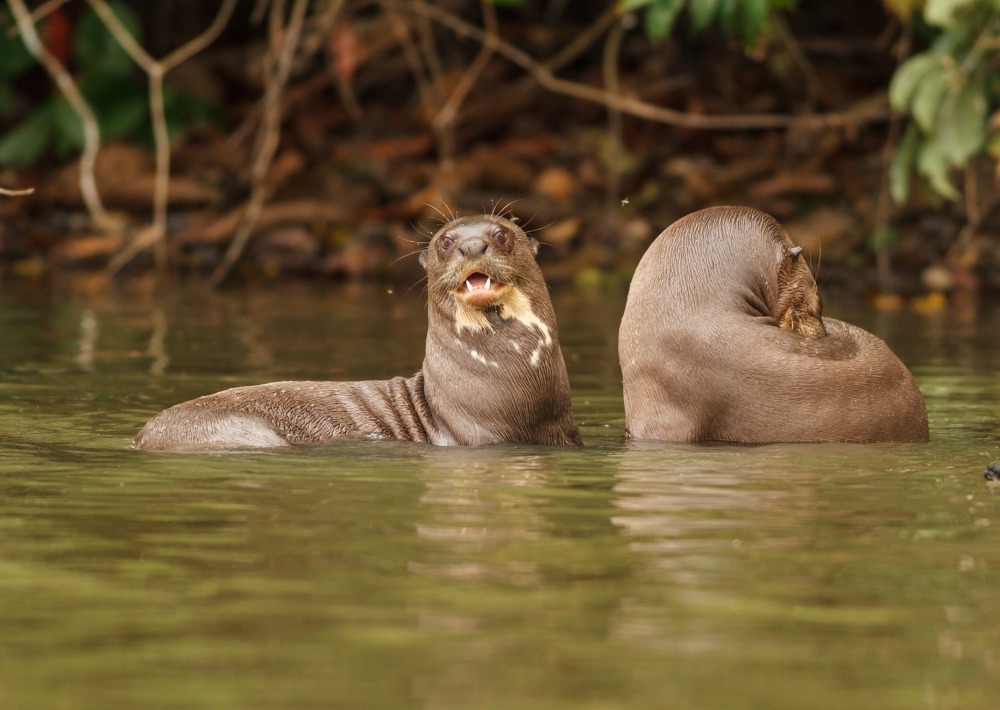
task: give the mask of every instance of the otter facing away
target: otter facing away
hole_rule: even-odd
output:
[[[507,443],[582,445],[572,414],[567,373],[559,345],[555,317],[544,279],[535,260],[538,244],[512,222],[499,216],[457,218],[438,230],[419,259],[428,273],[428,328],[423,368],[413,376],[380,381],[336,382],[317,381],[283,382],[233,388],[176,405],[151,418],[137,435],[133,447],[146,450],[186,450],[217,447],[264,447],[321,442],[345,436],[367,436],[466,446]]]
[[[639,263],[631,285],[619,335],[619,355],[623,376],[627,435],[633,438],[681,442],[716,441],[747,443],[786,442],[920,442],[928,440],[927,410],[913,376],[883,341],[863,329],[823,316],[819,291],[807,264],[778,222],[761,211],[740,207],[717,207],[696,212],[675,222],[654,241]]]

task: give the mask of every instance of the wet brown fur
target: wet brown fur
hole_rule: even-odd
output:
[[[633,438],[686,442],[711,440],[746,443],[785,442],[911,442],[928,440],[925,404],[913,376],[881,340],[862,329],[822,315],[822,299],[807,265],[777,221],[760,211],[742,207],[716,207],[694,213],[677,221],[658,237],[643,256],[633,279],[619,335],[619,354],[623,375],[627,434]]]
[[[164,450],[273,446],[320,442],[346,436],[392,438],[446,445],[475,445],[509,443],[581,445],[581,438],[572,416],[568,378],[558,342],[555,317],[545,282],[534,258],[538,245],[511,221],[495,215],[452,219],[434,234],[420,258],[428,273],[428,330],[423,368],[411,378],[398,377],[383,381],[337,382],[281,382],[230,389],[173,406],[152,418],[137,435],[134,445],[137,449]],[[485,310],[471,308],[455,295],[468,274],[477,270],[507,285],[500,300]],[[468,255],[460,251],[473,244]]]

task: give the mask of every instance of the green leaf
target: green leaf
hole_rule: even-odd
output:
[[[923,12],[924,18],[930,25],[946,28],[953,26],[959,14],[976,4],[978,0],[926,0]]]
[[[10,84],[0,81],[0,118],[5,118],[15,116],[24,104],[21,98]]]
[[[926,133],[931,133],[934,129],[944,101],[950,87],[951,73],[943,67],[938,68],[927,72],[921,82],[916,88],[912,101],[912,110],[913,116],[919,127]]]
[[[957,93],[952,100],[948,101],[942,109],[937,134],[949,163],[954,166],[963,167],[969,159],[983,148],[986,138],[986,121],[987,105],[983,87],[970,82],[964,85]]]
[[[54,131],[52,148],[57,157],[66,157],[80,151],[84,144],[84,138],[83,129],[79,118],[67,101],[60,96],[55,99],[53,105],[53,119]]]
[[[704,31],[715,19],[719,8],[719,4],[720,0],[690,0],[688,11],[689,12],[691,28],[696,33]]]
[[[646,7],[652,4],[656,0],[619,0],[618,9],[619,13],[623,14]]]
[[[758,38],[768,21],[770,10],[768,0],[742,0],[741,7],[741,26],[740,31],[741,37],[745,44],[751,44]]]
[[[899,232],[891,227],[882,227],[875,230],[869,235],[868,246],[871,251],[876,251],[883,248],[890,248],[896,245],[899,241]]]
[[[670,35],[673,29],[677,16],[687,0],[655,0],[646,11],[645,21],[647,34],[651,39],[658,40],[664,39]]]
[[[719,4],[716,18],[728,36],[734,36],[739,23],[739,8],[740,0],[719,0]]]
[[[933,136],[932,136],[923,143],[918,152],[916,164],[918,173],[927,180],[929,188],[938,195],[950,200],[957,200],[960,196],[951,182],[950,175],[950,165],[943,145]]]
[[[132,60],[106,27],[101,19],[91,10],[84,14],[80,20],[74,33],[74,56],[82,67],[87,71],[94,70],[113,73],[121,76],[130,73],[133,68]],[[134,38],[141,43],[141,26],[136,16],[123,2],[114,1],[107,3],[120,21]]]
[[[1000,160],[1000,132],[996,132],[991,135],[986,146],[986,154],[991,158],[995,160]]]
[[[226,122],[226,114],[220,107],[190,94],[178,93],[166,86],[164,96],[164,110],[168,126],[168,131],[171,136],[178,135],[187,129],[196,127],[209,123],[224,126]],[[147,124],[142,130],[148,131],[151,139],[151,124]]]
[[[2,12],[0,16],[0,80],[12,79],[23,73],[36,62],[27,50],[20,36],[16,30],[16,26],[8,12]]]
[[[893,108],[899,111],[907,109],[917,88],[924,79],[928,72],[941,70],[944,65],[944,56],[937,53],[926,52],[911,57],[898,67],[892,79],[889,88],[889,100]]]
[[[891,163],[889,172],[890,184],[890,193],[894,201],[898,204],[904,204],[909,196],[910,177],[915,165],[916,155],[921,141],[919,130],[914,123],[909,123],[897,147]]]
[[[148,94],[146,88],[130,77],[122,77],[112,72],[105,71],[101,72],[96,71],[89,74],[81,85],[81,91],[96,114],[103,138],[109,139],[128,136],[142,125],[148,114]]]
[[[50,100],[31,113],[20,125],[9,132],[0,140],[0,165],[15,167],[24,167],[36,162],[50,145],[55,131],[54,122],[54,104]]]
[[[883,0],[884,6],[901,20],[905,22],[909,20],[915,10],[922,4],[923,0]]]

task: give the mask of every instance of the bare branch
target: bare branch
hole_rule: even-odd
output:
[[[151,72],[156,62],[138,42],[121,22],[117,16],[104,0],[86,0],[88,4],[101,20],[119,44],[144,71]]]
[[[216,40],[228,23],[236,4],[237,0],[224,0],[224,1],[211,25],[206,30],[169,54],[159,62],[163,65],[164,74],[186,61],[206,48]]]
[[[433,107],[440,103],[437,93],[440,86],[441,71],[432,48],[425,50],[424,54],[428,55],[426,71],[419,49],[411,36],[409,27],[389,2],[383,1],[379,3],[388,18],[391,28],[399,41],[403,51],[403,55],[417,86],[417,92],[425,114],[429,119],[434,115]]]
[[[555,72],[573,61],[601,36],[611,28],[619,19],[618,4],[611,4],[607,10],[588,27],[577,34],[574,39],[555,55],[546,61],[544,65],[551,71]]]
[[[608,179],[606,191],[606,212],[609,217],[614,214],[613,209],[618,200],[621,187],[622,169],[621,163],[624,150],[624,124],[620,108],[608,106],[609,137],[609,149]],[[621,96],[619,76],[619,58],[621,43],[627,28],[624,20],[610,29],[605,42],[603,61],[604,85],[610,96]]]
[[[754,114],[706,115],[692,114],[652,104],[630,97],[615,95],[590,86],[556,77],[547,66],[536,61],[531,56],[498,37],[495,51],[526,71],[541,85],[554,92],[619,110],[623,113],[660,123],[698,130],[737,130],[786,128],[792,126],[838,127],[855,126],[862,123],[887,120],[891,114],[884,100],[874,108],[869,105],[850,111],[798,116],[782,114]],[[407,2],[392,2],[384,0],[384,4],[400,11],[427,17],[459,34],[483,43],[487,42],[487,33],[477,26],[464,21],[443,9],[418,0]]]
[[[34,188],[21,189],[17,190],[13,190],[0,187],[0,195],[9,196],[24,196],[29,195],[34,193]]]
[[[109,262],[109,273],[116,273],[146,248],[154,245],[158,267],[164,268],[167,263],[166,232],[170,174],[170,157],[169,134],[165,114],[163,83],[165,74],[203,49],[216,39],[228,22],[237,0],[224,0],[214,20],[207,29],[160,60],[153,59],[128,31],[104,0],[86,0],[116,40],[129,55],[148,74],[150,112],[153,128],[156,168],[154,188],[153,223],[150,229],[137,234],[125,249]]]
[[[280,141],[281,117],[281,97],[290,74],[293,60],[300,36],[309,0],[295,0],[287,26],[283,26],[284,2],[272,0],[269,28],[269,61],[265,62],[267,82],[263,99],[263,118],[258,129],[254,162],[251,168],[251,194],[239,228],[230,244],[222,261],[212,275],[211,282],[216,286],[222,283],[242,254],[258,220],[267,196],[267,172]]]
[[[37,24],[71,0],[49,0],[31,12],[30,17],[33,24]],[[19,29],[16,25],[9,29],[9,37],[16,37],[19,33]]]
[[[41,64],[53,80],[79,119],[82,125],[84,144],[80,162],[80,188],[83,199],[94,225],[100,229],[112,229],[114,225],[101,200],[94,175],[94,168],[100,145],[100,131],[96,118],[72,77],[55,57],[46,49],[39,36],[23,0],[7,0],[26,48]]]
[[[481,50],[471,65],[458,82],[445,104],[433,118],[432,124],[438,136],[441,163],[446,173],[452,169],[455,149],[453,131],[459,109],[494,53],[498,38],[498,26],[495,8],[489,0],[482,0],[481,4],[485,30],[485,38]]]

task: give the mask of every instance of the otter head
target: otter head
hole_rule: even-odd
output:
[[[524,305],[534,296],[542,277],[535,261],[538,249],[538,241],[529,237],[514,222],[499,216],[483,215],[452,220],[436,232],[420,257],[420,262],[428,272],[428,287],[430,298],[444,311],[453,311],[456,328],[490,329],[490,314],[495,313],[506,319],[523,311]]]
[[[809,338],[821,338],[827,334],[822,321],[822,301],[818,287],[806,261],[801,255],[802,247],[782,243],[779,248],[780,260],[778,271],[775,316],[780,327],[787,328]]]

